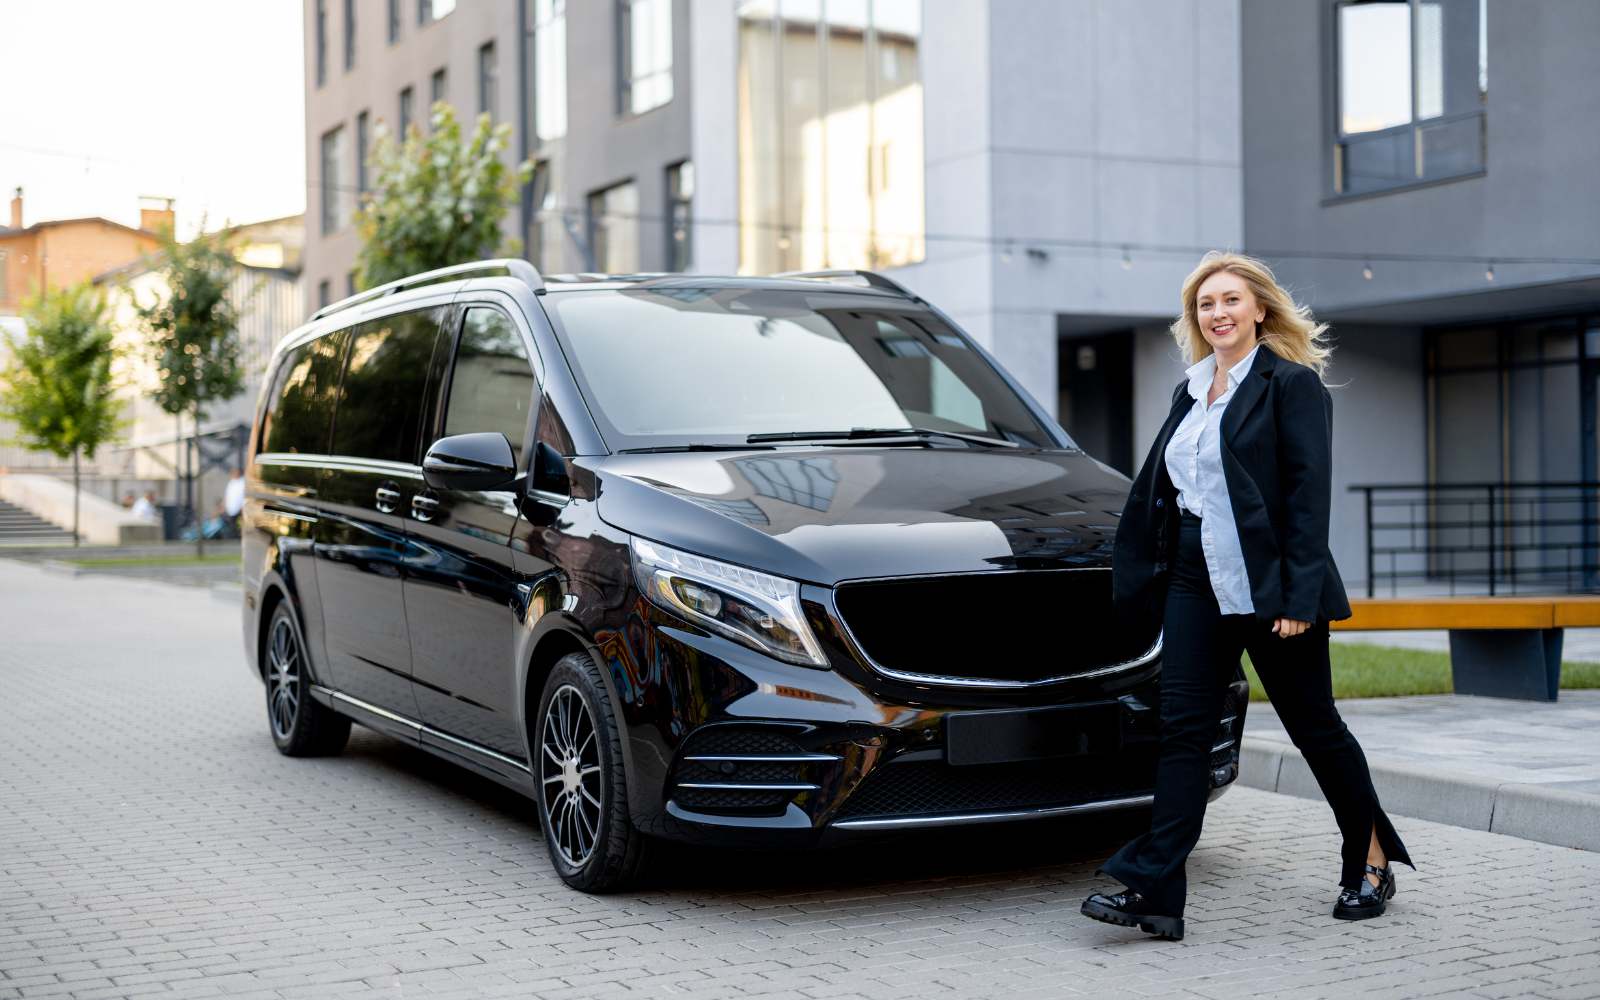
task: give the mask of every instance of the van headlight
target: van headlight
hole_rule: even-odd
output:
[[[806,666],[826,669],[830,666],[801,612],[797,582],[676,550],[635,536],[631,540],[632,567],[639,590],[658,606],[778,659]]]

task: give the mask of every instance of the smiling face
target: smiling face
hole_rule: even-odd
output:
[[[1265,318],[1266,308],[1257,299],[1244,279],[1226,270],[1211,275],[1199,287],[1196,300],[1196,318],[1203,336],[1217,353],[1237,357],[1247,353],[1256,344],[1258,324]]]

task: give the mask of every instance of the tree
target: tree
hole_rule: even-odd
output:
[[[79,542],[80,458],[93,458],[97,449],[116,433],[120,424],[112,376],[114,353],[113,332],[104,319],[105,302],[88,281],[74,286],[44,292],[23,304],[27,332],[21,341],[8,337],[12,358],[0,378],[0,414],[16,422],[22,445],[73,460],[74,506],[72,531],[75,547]]]
[[[511,138],[510,124],[492,125],[487,114],[480,115],[469,139],[463,143],[461,128],[450,105],[440,101],[433,106],[429,135],[414,125],[400,141],[379,124],[370,158],[374,185],[359,210],[357,223],[361,241],[358,282],[364,289],[419,272],[496,255],[520,253],[520,241],[503,239],[501,226],[507,212],[516,201],[519,186],[532,178],[532,164],[526,161],[509,169],[501,158]]]
[[[135,304],[150,338],[148,348],[160,382],[151,395],[164,411],[172,415],[192,414],[197,449],[205,410],[211,402],[232,398],[242,390],[243,377],[237,323],[237,308],[228,295],[237,264],[221,234],[202,235],[182,245],[170,235],[165,235],[161,270],[169,294],[151,305]],[[197,554],[204,553],[204,509],[200,481],[197,477],[194,494]]]

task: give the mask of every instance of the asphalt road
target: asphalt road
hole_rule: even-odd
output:
[[[1108,885],[1093,869],[1129,832],[1105,821],[901,839],[824,854],[664,851],[646,884],[632,893],[597,898],[570,892],[550,872],[530,803],[400,744],[358,729],[343,757],[309,761],[279,757],[267,734],[260,688],[243,667],[236,609],[210,590],[104,576],[67,577],[0,559],[0,997],[656,997],[780,997],[1347,996],[1597,997],[1600,989],[1600,855],[1395,817],[1422,871],[1399,870],[1399,894],[1385,918],[1355,924],[1331,920],[1339,846],[1330,811],[1321,803],[1237,787],[1214,805],[1191,865],[1187,940],[1174,945],[1083,919],[1076,910],[1085,894]]]

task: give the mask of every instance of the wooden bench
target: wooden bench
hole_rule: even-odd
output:
[[[1455,597],[1351,598],[1352,618],[1330,624],[1335,631],[1401,630],[1448,630],[1455,693],[1544,701],[1557,701],[1564,627],[1600,627],[1600,596],[1558,596],[1536,597]]]

